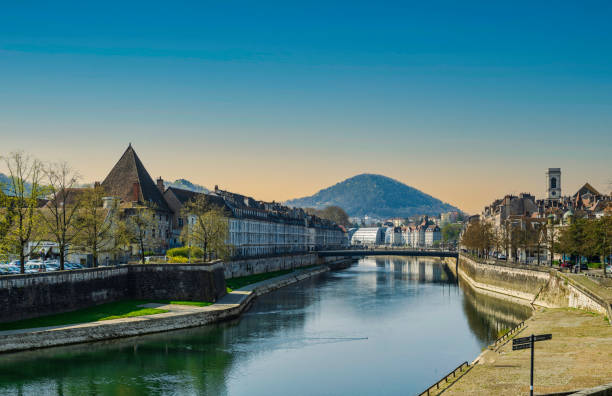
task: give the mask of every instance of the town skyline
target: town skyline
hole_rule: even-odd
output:
[[[120,148],[110,148],[108,155],[97,150],[89,153],[82,152],[83,159],[100,157],[95,163],[100,165],[100,169],[85,166],[81,167],[77,166],[75,161],[63,158],[54,158],[43,153],[36,154],[35,146],[29,150],[17,149],[12,151],[22,151],[45,162],[60,162],[65,161],[79,173],[81,184],[90,184],[103,181],[108,171],[121,155],[126,146],[132,144],[145,160],[153,178],[162,177],[165,181],[172,182],[178,179],[184,179],[213,191],[215,186],[265,201],[283,202],[312,195],[325,188],[362,173],[379,174],[392,178],[452,205],[467,213],[478,214],[488,205],[495,200],[506,195],[517,195],[521,193],[530,193],[539,198],[543,198],[547,195],[544,180],[547,168],[530,174],[528,178],[510,184],[508,189],[485,186],[480,194],[473,196],[472,200],[461,201],[460,197],[471,197],[463,191],[449,190],[435,180],[416,178],[422,185],[403,179],[400,171],[396,175],[366,171],[343,176],[339,174],[340,179],[333,181],[331,175],[318,179],[313,179],[312,184],[302,179],[299,185],[292,185],[292,179],[280,180],[278,178],[274,181],[257,178],[259,171],[255,169],[245,169],[235,173],[227,170],[219,172],[226,177],[215,176],[214,171],[207,175],[199,176],[196,167],[186,167],[184,175],[181,169],[176,169],[164,162],[166,157],[155,160],[157,157],[154,150],[141,149],[131,142]],[[610,194],[610,181],[601,183],[593,182],[587,175],[573,174],[572,169],[566,169],[563,176],[562,189],[563,195],[572,195],[587,182],[604,194]],[[282,189],[274,189],[276,185],[284,186]],[[0,168],[0,173],[6,173],[6,169]],[[301,195],[291,195],[293,191]],[[319,182],[323,179],[329,184]]]

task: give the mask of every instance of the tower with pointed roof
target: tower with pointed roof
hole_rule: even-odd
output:
[[[121,157],[104,180],[101,185],[109,196],[119,197],[124,202],[152,205],[156,210],[168,212],[171,211],[162,193],[147,171],[130,143],[130,144]]]

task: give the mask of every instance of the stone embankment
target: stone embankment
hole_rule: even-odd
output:
[[[289,274],[253,284],[227,294],[219,299],[215,304],[205,307],[156,304],[146,304],[145,307],[161,308],[170,312],[139,317],[119,319],[80,324],[31,329],[4,331],[0,332],[0,352],[8,352],[104,340],[154,333],[199,326],[230,319],[237,317],[248,308],[255,297],[336,268],[344,268],[350,265],[351,260],[344,259],[307,269],[299,269]]]
[[[589,288],[575,279],[552,268],[506,264],[499,264],[495,265],[479,262],[465,255],[461,255],[457,266],[453,260],[448,262],[448,267],[454,274],[467,282],[472,287],[482,292],[490,292],[528,302],[534,306],[553,308],[577,308],[602,314],[612,319],[612,309],[610,300],[596,291]]]
[[[442,387],[433,394],[457,395],[470,394],[526,394],[529,390],[530,350],[512,351],[512,338],[533,334],[552,333],[552,340],[536,344],[536,367],[535,374],[536,394],[612,395],[612,367],[609,363],[612,352],[612,330],[604,315],[611,316],[609,295],[602,292],[602,288],[590,287],[584,276],[564,274],[546,267],[541,268],[507,264],[495,265],[481,263],[462,254],[458,264],[453,260],[447,262],[449,270],[479,293],[495,295],[530,305],[534,311],[533,315],[518,332],[494,347],[485,350],[474,362],[467,373]]]

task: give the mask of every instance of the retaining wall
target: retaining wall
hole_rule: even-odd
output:
[[[0,323],[71,311],[99,304],[126,299],[136,299],[151,300],[163,299],[205,301],[215,302],[225,294],[225,279],[282,270],[332,263],[337,261],[344,262],[346,258],[329,257],[319,258],[316,253],[309,253],[201,264],[164,264],[124,265],[116,267],[105,267],[68,271],[16,275],[0,276]]]
[[[138,299],[166,299],[208,301],[215,301],[225,294],[225,283],[223,275],[223,266],[220,262],[213,264],[169,264],[125,265],[117,267],[106,267],[68,271],[4,276],[0,277],[0,322],[6,322],[70,311],[108,302],[131,298]]]
[[[303,254],[287,255],[259,258],[255,258],[240,260],[235,260],[225,263],[225,279],[283,270],[295,269],[313,265],[321,265],[340,260],[347,259],[342,257],[320,257],[315,253],[307,253]]]
[[[567,277],[555,270],[546,267],[540,268],[519,265],[503,264],[493,265],[479,262],[465,255],[460,255],[459,264],[456,271],[458,276],[467,281],[472,287],[521,299],[535,305],[553,308],[566,307],[577,308],[602,313],[610,318],[611,308],[609,302],[581,286],[573,283]],[[447,262],[449,268],[454,272],[454,263]]]

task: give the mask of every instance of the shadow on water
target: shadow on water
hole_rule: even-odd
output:
[[[111,341],[0,355],[0,394],[5,395],[130,395],[153,394],[224,395],[229,394],[318,394],[323,389],[334,390],[333,394],[412,393],[427,385],[461,361],[475,357],[482,346],[494,340],[501,329],[509,328],[529,316],[529,308],[477,293],[461,282],[459,287],[440,260],[380,256],[365,259],[345,270],[324,274],[281,289],[257,299],[250,310],[237,320],[203,327]],[[448,337],[448,328],[453,329],[453,337]]]

